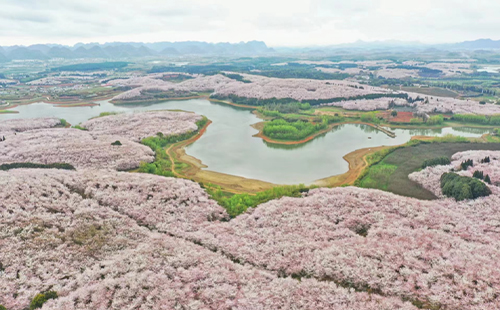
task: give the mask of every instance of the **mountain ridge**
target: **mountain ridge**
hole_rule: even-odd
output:
[[[67,59],[82,58],[128,58],[157,56],[210,55],[232,55],[241,56],[260,55],[274,52],[263,41],[253,41],[234,43],[211,43],[199,41],[184,41],[182,42],[157,42],[153,43],[133,42],[110,42],[102,44],[96,43],[78,43],[72,46],[67,46],[55,44],[38,44],[27,46],[9,46],[2,49],[7,59],[12,60],[23,60],[34,59],[41,60],[53,58],[63,58]]]

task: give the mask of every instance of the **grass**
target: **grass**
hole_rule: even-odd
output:
[[[380,189],[404,196],[412,197],[420,199],[436,199],[435,195],[409,179],[408,175],[420,169],[423,161],[439,157],[446,157],[450,158],[454,153],[470,150],[500,150],[500,144],[496,143],[473,143],[455,142],[448,137],[444,137],[432,141],[435,143],[420,143],[412,142],[410,146],[397,148],[390,151],[385,151],[386,155],[381,160],[377,161],[383,154],[373,155],[372,161],[376,162],[364,172],[357,181],[356,185],[360,187]],[[370,164],[370,158],[366,159]]]
[[[94,119],[107,116],[116,115],[123,113],[124,112],[103,112],[101,113],[97,116],[90,119]]]
[[[430,96],[449,97],[455,98],[459,96],[459,94],[453,91],[447,89],[435,87],[425,87],[421,88],[417,87],[402,87],[402,89],[401,90],[409,92],[413,92],[421,94]],[[397,86],[394,86],[389,88],[395,90],[399,90],[401,89]]]
[[[254,208],[263,203],[286,196],[289,197],[301,197],[303,193],[309,191],[309,188],[302,184],[298,185],[278,186],[268,190],[256,193],[255,195],[245,194],[232,194],[224,192],[220,187],[209,184],[205,188],[210,197],[218,202],[218,204],[226,209],[229,215],[233,218],[245,212],[250,208]]]
[[[0,110],[0,114],[7,114],[14,113],[18,113],[17,111],[7,110]]]
[[[368,174],[364,177],[360,185],[365,188],[376,188],[378,189],[387,190],[391,176],[395,171],[398,167],[394,165],[384,164],[386,163],[382,163],[373,166],[370,170]]]
[[[197,130],[177,135],[164,135],[160,133],[156,136],[144,138],[141,143],[151,148],[155,153],[155,161],[151,163],[141,162],[138,172],[147,173],[170,177],[175,177],[176,175],[175,171],[183,169],[187,167],[187,164],[173,160],[173,163],[166,151],[168,147],[176,143],[187,140],[197,135],[202,128],[207,124],[208,120],[205,116],[200,121],[196,122],[197,126]]]

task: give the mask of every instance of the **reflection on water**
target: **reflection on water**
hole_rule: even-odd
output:
[[[135,105],[114,105],[106,101],[100,102],[100,106],[89,107],[58,108],[53,105],[41,103],[18,107],[19,114],[0,114],[0,119],[44,117],[54,116],[65,119],[72,124],[77,124],[102,113],[115,111],[129,113],[136,111],[175,109],[190,111],[206,116],[213,121],[201,138],[186,148],[188,154],[201,160],[209,170],[282,184],[309,184],[318,179],[346,172],[349,164],[343,160],[343,156],[358,149],[375,147],[383,145],[397,145],[405,143],[414,135],[427,135],[438,136],[453,134],[471,137],[478,136],[489,130],[474,129],[470,131],[450,128],[438,129],[417,129],[413,130],[395,129],[396,137],[392,138],[370,126],[355,124],[347,124],[339,126],[315,139],[301,145],[281,145],[266,143],[261,138],[251,137],[258,132],[249,125],[262,121],[247,109],[234,107],[222,104],[212,103],[206,100],[195,99],[183,101],[172,101]]]
[[[489,133],[493,131],[490,129],[479,128],[465,127],[455,127],[457,128],[453,128],[458,132],[466,133],[479,134],[481,135],[485,133]]]

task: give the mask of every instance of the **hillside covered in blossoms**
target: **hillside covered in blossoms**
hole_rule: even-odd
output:
[[[268,48],[263,42],[205,44],[192,41],[172,43],[80,43],[70,48],[58,45],[0,46],[0,310],[159,310],[297,310],[301,309],[370,310],[500,310],[500,53],[494,47],[499,42],[473,42],[450,48],[442,45],[392,49],[381,43],[303,48]],[[146,1],[135,9],[156,11],[159,2],[150,7]],[[228,15],[222,11],[212,11],[200,6],[208,15]],[[41,24],[54,18],[49,14],[37,20]],[[120,2],[115,15],[130,5]],[[309,24],[309,20],[297,18],[296,24]],[[479,44],[484,50],[462,47]]]
[[[228,78],[223,75],[212,75],[208,76],[200,75],[179,83],[173,83],[161,79],[166,73],[159,74],[155,73],[148,75],[126,79],[116,79],[109,82],[110,85],[132,87],[132,89],[115,96],[112,100],[119,101],[137,101],[144,100],[144,93],[149,91],[162,92],[177,92],[179,97],[195,95],[199,92],[212,92],[214,98],[265,100],[276,99],[288,99],[303,102],[317,102],[323,105],[332,105],[341,107],[348,110],[362,110],[366,111],[385,110],[395,106],[409,106],[421,113],[477,113],[485,115],[500,114],[500,106],[493,104],[481,105],[476,101],[436,96],[425,96],[421,94],[365,85],[355,82],[340,80],[289,79],[271,78],[257,75],[239,74],[245,82]],[[425,100],[413,100],[425,97]]]
[[[499,151],[470,151],[454,154],[450,165],[428,167],[409,176],[442,198],[434,201],[422,201],[377,190],[352,187],[311,189],[296,197],[285,197],[257,205],[236,217],[232,217],[201,185],[190,180],[141,173],[117,172],[135,167],[142,161],[153,161],[158,154],[139,142],[144,137],[176,136],[195,131],[202,117],[192,113],[161,111],[102,116],[81,124],[82,129],[56,128],[60,122],[50,119],[26,120],[22,126],[16,121],[2,123],[2,131],[7,137],[0,144],[1,163],[71,163],[76,170],[46,169],[12,169],[0,172],[0,246],[0,304],[10,310],[23,310],[30,306],[34,297],[43,292],[56,292],[57,298],[48,298],[41,309],[401,309],[496,309],[500,307],[499,238],[500,190],[498,186],[500,157]],[[438,192],[440,175],[451,170],[470,177],[476,169],[490,176],[491,195],[473,200],[457,201],[443,196]],[[459,166],[469,159],[477,164],[460,171]],[[118,139],[122,145],[112,144]]]
[[[21,170],[1,172],[2,251],[1,303],[10,309],[23,309],[38,292],[56,290],[60,297],[46,303],[43,309],[134,308],[152,309],[163,306],[219,309],[226,306],[241,309],[286,307],[293,304],[295,308],[338,309],[416,309],[415,304],[431,309],[494,309],[500,305],[496,294],[499,284],[497,215],[500,198],[496,195],[484,203],[423,202],[377,191],[351,188],[312,191],[303,198],[285,198],[265,204],[228,222],[228,216],[196,183],[178,179],[105,171],[80,170],[76,172],[56,170]]]

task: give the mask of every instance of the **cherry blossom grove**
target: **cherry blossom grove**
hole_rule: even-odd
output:
[[[232,256],[239,261],[271,270],[281,275],[294,275],[332,281],[364,290],[378,292],[386,296],[396,296],[436,308],[447,309],[498,309],[500,302],[497,294],[500,289],[500,266],[497,258],[500,254],[498,229],[500,205],[498,195],[489,200],[496,203],[486,204],[482,203],[457,205],[454,201],[430,202],[402,197],[380,191],[352,188],[314,189],[306,198],[284,198],[261,205],[254,210],[227,223],[209,226],[205,234],[196,236],[195,241]]]
[[[161,90],[204,91],[212,91],[216,94],[225,96],[230,95],[236,95],[242,97],[266,99],[273,98],[291,98],[297,100],[326,99],[341,97],[347,97],[377,93],[391,93],[392,91],[386,89],[363,85],[354,82],[333,80],[331,81],[325,81],[305,79],[288,79],[270,78],[262,76],[245,74],[240,74],[246,79],[253,83],[245,83],[228,78],[222,75],[202,76],[187,80],[177,84],[163,81],[156,76],[158,75],[133,78],[126,80],[113,80],[109,83],[113,85],[130,86],[136,86],[138,87],[114,97],[113,100],[131,99],[140,96],[141,92],[148,89]]]
[[[61,120],[57,118],[34,118],[32,119],[21,119],[3,120],[0,124],[0,133],[5,132],[20,132],[37,129],[52,128],[57,126],[61,126]]]
[[[215,94],[224,96],[233,95],[241,97],[264,99],[277,98],[290,98],[300,101],[304,100],[325,99],[344,97],[346,98],[355,96],[379,93],[393,93],[389,90],[360,84],[356,82],[333,80],[294,79],[269,78],[263,76],[244,74],[240,74],[246,79],[253,83],[237,83],[233,82],[222,86],[215,90]]]
[[[120,138],[121,146],[115,146],[111,144],[119,139],[115,136],[105,136],[93,137],[89,132],[76,129],[69,128],[65,129],[43,129],[27,131],[15,134],[5,134],[6,140],[0,143],[0,164],[27,162],[44,164],[57,163],[67,163],[72,165],[76,168],[87,168],[106,169],[127,170],[137,168],[142,161],[149,162],[154,161],[154,152],[148,147],[133,141]]]
[[[230,83],[244,84],[242,83],[231,79],[219,74],[211,76],[197,76],[196,78],[187,80],[180,83],[174,83],[161,80],[161,76],[157,74],[140,77],[135,77],[128,79],[119,79],[110,81],[108,84],[118,86],[131,86],[136,88],[115,96],[112,100],[126,100],[140,97],[142,92],[146,90],[157,90],[164,91],[175,90],[189,92],[211,92],[223,85]]]
[[[1,303],[20,310],[34,294],[49,288],[58,290],[61,297],[46,304],[47,309],[80,309],[104,307],[154,309],[163,303],[167,309],[189,304],[193,308],[217,309],[223,306],[238,309],[264,309],[282,307],[293,304],[296,308],[339,309],[412,309],[411,305],[401,303],[405,299],[426,308],[457,309],[497,309],[500,305],[497,292],[500,288],[499,244],[500,200],[498,192],[479,201],[458,203],[446,198],[437,202],[421,201],[375,190],[353,188],[315,189],[303,198],[284,198],[266,203],[230,221],[225,211],[209,198],[199,185],[190,181],[149,175],[87,170],[74,171],[18,169],[0,173],[0,210],[3,219],[0,242],[9,254],[1,260],[5,276],[0,278]],[[493,153],[474,154],[478,159],[486,154],[496,160]],[[300,277],[302,281],[292,280],[289,276]],[[470,155],[456,156],[457,161]]]
[[[154,111],[156,112],[128,113],[115,115],[111,115],[92,119],[81,124],[82,127],[88,129],[92,136],[110,135],[122,137],[138,142],[145,137],[155,136],[159,132],[168,135],[176,135],[196,130],[197,128],[196,122],[203,118],[195,113],[162,111]]]
[[[393,91],[385,88],[375,87],[345,80],[284,79],[267,77],[250,74],[239,74],[252,83],[245,83],[228,78],[222,75],[204,76],[198,76],[180,83],[174,83],[161,80],[161,74],[152,74],[147,76],[113,80],[108,83],[117,86],[129,86],[136,87],[116,96],[112,100],[127,100],[141,97],[142,91],[149,90],[169,91],[174,90],[188,92],[208,91],[220,96],[228,96],[233,95],[246,98],[268,99],[275,98],[289,98],[300,101],[340,98],[346,98],[374,94],[384,94],[405,93],[414,99],[418,97],[426,99],[410,104],[397,98],[398,105],[410,105],[415,107],[417,112],[430,113],[467,113],[487,115],[500,114],[500,106],[488,103],[484,105],[472,100],[464,100],[446,97],[429,96],[401,91]],[[372,100],[344,101],[344,103],[335,102],[330,105],[340,106],[346,109],[366,110],[387,109],[386,98]]]
[[[291,309],[417,309],[413,305],[396,298],[339,287],[334,282],[311,279],[296,280],[289,277],[283,278],[262,268],[234,262],[224,253],[206,248],[187,239],[157,232],[132,216],[127,215],[119,205],[127,202],[127,195],[131,195],[131,205],[156,199],[158,213],[175,214],[165,227],[179,234],[193,230],[202,231],[208,225],[219,223],[214,215],[224,216],[224,210],[209,200],[198,185],[189,181],[155,176],[101,171],[71,171],[18,169],[0,173],[0,185],[4,190],[0,192],[0,244],[2,249],[0,279],[0,303],[11,310],[24,310],[34,295],[48,289],[57,291],[59,297],[44,304],[43,309]],[[183,226],[181,222],[190,222],[190,226]]]

